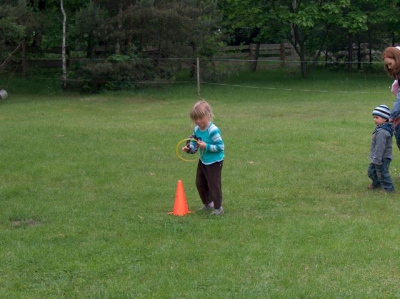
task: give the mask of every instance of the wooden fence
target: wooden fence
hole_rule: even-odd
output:
[[[260,68],[267,67],[285,66],[287,62],[299,60],[298,56],[293,47],[290,43],[283,43],[279,44],[259,44],[261,45],[254,44],[235,46],[229,46],[221,48],[220,54],[215,55],[214,59],[222,61],[226,60],[231,64],[240,64],[244,68],[250,66],[250,68]],[[260,62],[264,62],[261,66]]]
[[[282,62],[288,60],[293,60],[297,59],[297,55],[293,47],[288,43],[282,43],[280,44],[260,44],[259,47],[258,59],[274,61],[278,60]],[[257,44],[248,44],[250,45],[229,46],[221,48],[222,53],[217,56],[217,58],[237,59],[250,60],[256,60],[256,54]]]
[[[12,53],[7,55],[8,56],[4,61],[4,62],[0,60],[0,67],[8,61],[8,60],[17,59],[21,62],[20,63],[18,70],[24,74],[26,74],[27,69],[35,66],[47,68],[61,68],[62,64],[61,55],[62,51],[61,47],[43,50],[37,47],[27,47],[25,41],[22,41],[16,48],[6,47],[4,52]],[[67,63],[67,67],[69,67],[71,63],[71,51],[68,49],[66,49]],[[44,59],[36,58],[27,58],[27,54],[34,54],[38,57],[42,56]],[[48,58],[49,54],[54,54],[55,58]]]
[[[277,65],[285,65],[286,62],[299,59],[292,46],[288,43],[282,43],[280,44],[260,44],[258,50],[256,44],[233,46],[228,46],[221,48],[219,53],[213,57],[216,61],[227,61],[224,63],[238,63],[245,67],[250,65],[251,66],[257,58],[257,51],[258,53],[258,60],[264,61],[268,61]],[[28,68],[34,67],[53,68],[61,68],[62,64],[61,57],[61,47],[46,50],[42,50],[36,47],[27,47],[25,43],[21,43],[17,48],[13,48],[7,47],[3,53],[12,53],[14,60],[20,60],[18,70],[24,74],[26,74]],[[67,49],[67,66],[69,66],[73,60],[80,60],[86,58],[80,57],[73,57],[74,53]],[[36,54],[34,56],[44,58],[36,58],[28,57],[32,54]],[[48,56],[54,56],[51,58]],[[1,66],[2,61],[0,61]],[[10,59],[11,57],[6,58]]]

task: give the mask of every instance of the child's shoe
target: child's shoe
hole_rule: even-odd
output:
[[[220,215],[224,213],[224,211],[222,207],[218,208],[220,209],[215,209],[209,214],[212,215]]]
[[[380,186],[377,186],[371,185],[366,188],[369,190],[374,190],[380,188]]]
[[[198,209],[198,211],[211,210],[214,208],[214,203],[212,202],[206,205],[203,205],[202,207]]]
[[[381,190],[380,193],[389,194],[391,194],[395,192],[394,188],[393,190]]]

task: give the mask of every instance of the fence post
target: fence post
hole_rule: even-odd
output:
[[[283,68],[286,64],[286,60],[285,45],[286,44],[282,43],[280,45],[280,56],[282,63]]]
[[[250,43],[249,46],[249,56],[250,62],[249,67],[250,65],[250,70],[254,69],[253,68],[252,65],[253,67],[253,62],[255,58],[253,45],[255,44]]]
[[[201,98],[200,93],[200,64],[199,57],[197,57],[197,88],[198,100],[202,99]]]
[[[21,42],[22,58],[22,69],[23,77],[27,76],[26,75],[27,70],[26,53],[26,41],[25,39]]]

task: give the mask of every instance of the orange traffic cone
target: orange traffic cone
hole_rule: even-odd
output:
[[[183,216],[189,213],[191,213],[188,209],[188,207],[184,190],[183,183],[181,180],[178,180],[175,198],[175,200],[173,212],[168,213],[168,214],[172,214],[178,216]]]

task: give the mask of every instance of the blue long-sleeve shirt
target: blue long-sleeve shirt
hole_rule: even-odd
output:
[[[400,88],[399,88],[396,96],[396,100],[395,101],[392,109],[391,112],[390,118],[392,119],[396,119],[400,114]]]
[[[221,136],[221,132],[217,126],[211,122],[210,123],[207,129],[203,131],[197,126],[194,128],[193,133],[195,136],[200,137],[202,141],[206,143],[206,147],[205,150],[199,148],[200,155],[200,159],[204,165],[208,165],[213,163],[222,161],[224,158],[224,149],[225,149],[223,140]]]

